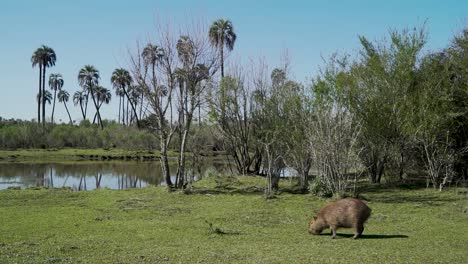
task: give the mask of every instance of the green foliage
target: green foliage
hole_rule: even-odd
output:
[[[104,121],[105,125],[103,131],[86,120],[81,122],[81,126],[76,126],[65,124],[51,125],[44,128],[40,127],[36,124],[29,122],[22,122],[12,123],[6,122],[0,123],[0,148],[12,149],[21,148],[115,148],[133,150],[153,150],[157,148],[158,142],[155,135],[144,130],[139,130],[135,128],[119,125],[113,122],[108,122]]]
[[[320,197],[332,197],[333,195],[333,193],[327,186],[323,181],[321,177],[314,177],[310,184],[309,185],[309,192],[314,195]]]

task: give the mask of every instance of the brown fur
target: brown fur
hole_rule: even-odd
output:
[[[332,238],[336,238],[336,229],[340,227],[347,228],[355,228],[355,234],[353,238],[359,237],[364,232],[364,224],[371,214],[371,210],[365,203],[358,199],[352,198],[345,198],[329,204],[321,209],[317,215],[309,222],[309,233],[317,235],[321,233],[326,228],[330,228],[332,232]]]

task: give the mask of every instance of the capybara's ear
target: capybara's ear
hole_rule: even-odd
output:
[[[317,220],[317,217],[315,216],[312,218],[315,220]]]

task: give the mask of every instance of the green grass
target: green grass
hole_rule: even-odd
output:
[[[65,149],[29,149],[7,150],[0,150],[0,161],[32,161],[36,162],[45,161],[92,160],[119,159],[129,160],[146,158],[149,159],[159,159],[159,151],[137,151],[117,149],[78,149]],[[175,156],[176,154],[170,151],[168,156]]]
[[[65,190],[0,190],[0,263],[220,263],[459,263],[466,262],[468,238],[468,197],[452,188],[442,193],[427,189],[381,189],[363,193],[374,212],[366,225],[363,238],[356,240],[351,239],[352,229],[340,229],[337,240],[331,239],[327,230],[325,235],[313,236],[307,233],[309,217],[328,201],[309,195],[300,195],[283,192],[275,199],[265,200],[259,190],[264,186],[263,179],[254,177],[240,177],[227,180],[211,178],[196,184],[195,193],[188,195],[181,192],[168,193],[164,187],[154,187],[121,191],[113,190],[102,190],[83,192],[73,192]]]

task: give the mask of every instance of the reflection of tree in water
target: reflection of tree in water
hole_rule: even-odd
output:
[[[138,188],[148,184],[155,185],[160,185],[164,179],[163,179],[159,162],[76,162],[74,163],[51,163],[47,164],[35,163],[0,163],[0,182],[19,184],[24,186],[53,187],[58,187],[69,186],[76,190],[86,190],[95,188],[99,189],[105,186],[109,186],[109,179],[114,179],[113,184],[117,184],[117,189]],[[203,173],[208,167],[222,168],[224,164],[211,159],[203,161],[201,172],[197,166],[197,174]],[[171,166],[171,171],[175,173],[176,168]]]
[[[133,176],[123,175],[118,177],[118,189],[137,188],[137,187],[141,188],[142,186],[142,181],[140,178]]]

